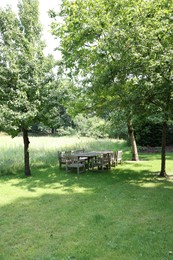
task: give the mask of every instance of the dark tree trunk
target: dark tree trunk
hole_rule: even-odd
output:
[[[162,143],[161,158],[161,168],[160,177],[166,177],[167,173],[166,175],[166,137],[167,127],[167,123],[165,122],[162,127]]]
[[[55,134],[56,133],[56,129],[55,128],[51,128],[51,134]]]
[[[22,130],[23,134],[24,150],[24,164],[25,176],[31,176],[30,168],[29,157],[29,142],[30,144],[28,136],[28,130],[23,128]]]
[[[133,125],[132,124],[132,120],[129,120],[128,123],[128,132],[130,140],[132,152],[132,160],[135,161],[139,161],[139,159],[137,147],[135,138],[134,133]]]

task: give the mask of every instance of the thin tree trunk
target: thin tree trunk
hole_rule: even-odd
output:
[[[23,128],[22,130],[23,134],[24,150],[24,166],[25,176],[31,176],[30,168],[29,157],[29,142],[30,144],[28,136],[28,130]]]
[[[132,120],[129,120],[128,123],[128,132],[130,140],[132,152],[132,160],[135,161],[139,161],[139,157],[137,147],[135,138],[134,134],[133,123],[132,125]]]
[[[167,122],[163,123],[162,130],[162,143],[161,158],[161,168],[160,177],[165,177],[167,176],[166,171],[166,137],[167,127],[167,123],[165,123]]]
[[[51,128],[51,134],[55,134],[56,133],[56,129],[55,128]]]

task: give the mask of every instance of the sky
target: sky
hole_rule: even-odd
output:
[[[60,58],[60,52],[56,51],[55,53],[54,48],[58,46],[58,42],[57,38],[56,41],[52,35],[51,36],[50,29],[50,23],[51,21],[47,13],[49,9],[53,9],[56,11],[58,11],[60,6],[61,0],[39,0],[40,10],[40,20],[43,26],[43,38],[45,39],[47,46],[47,47],[45,50],[45,54],[52,53],[56,59]],[[6,5],[10,5],[15,12],[17,12],[17,6],[18,0],[0,0],[0,7],[5,7]]]

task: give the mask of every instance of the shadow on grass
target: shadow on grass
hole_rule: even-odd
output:
[[[123,164],[111,169],[110,171],[105,170],[101,171],[87,171],[86,173],[82,173],[78,176],[76,172],[72,172],[67,174],[64,167],[60,170],[58,166],[47,166],[46,164],[41,167],[36,168],[32,167],[32,176],[27,178],[21,175],[12,176],[7,176],[1,177],[1,182],[7,182],[13,179],[17,180],[13,183],[11,185],[20,187],[27,190],[31,192],[36,192],[40,188],[47,188],[58,189],[63,187],[64,191],[73,192],[74,187],[82,188],[90,190],[97,191],[97,189],[103,189],[104,185],[117,185],[118,183],[122,184],[131,185],[135,185],[141,187],[147,187],[147,183],[150,188],[157,186],[163,186],[172,188],[173,185],[171,181],[171,177],[166,179],[158,177],[159,173],[151,171],[151,164],[145,164],[145,168],[143,170],[140,162],[133,163],[123,163]]]

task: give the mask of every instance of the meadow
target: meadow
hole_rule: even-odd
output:
[[[23,142],[21,136],[12,139],[8,136],[0,136],[0,259],[7,260],[26,259],[31,260],[49,260],[58,259],[62,260],[75,259],[83,260],[102,259],[135,260],[142,259],[165,260],[173,258],[173,224],[172,220],[173,212],[172,202],[173,188],[172,172],[173,168],[172,153],[167,153],[167,172],[169,176],[166,180],[158,177],[160,166],[160,153],[145,154],[141,153],[139,162],[131,162],[130,149],[123,140],[68,137],[30,137],[30,160],[32,177],[24,178],[23,167]],[[57,151],[72,149],[85,148],[86,150],[123,149],[123,164],[109,170],[82,173],[78,178],[76,173],[66,174],[65,168],[59,169],[57,157]]]

